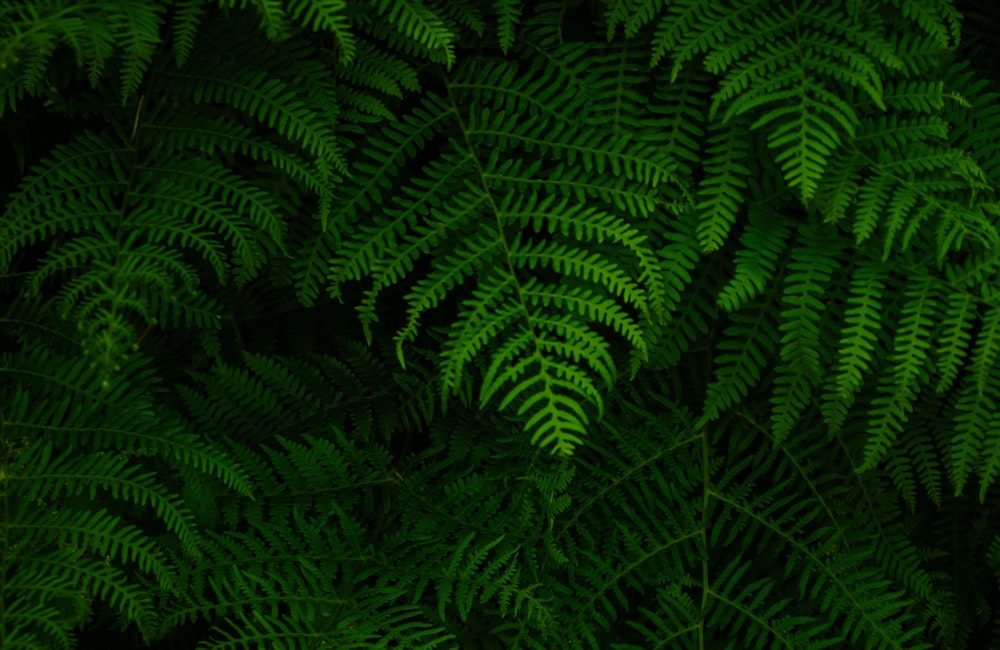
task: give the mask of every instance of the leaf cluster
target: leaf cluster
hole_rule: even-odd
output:
[[[994,608],[1000,559],[996,530],[1000,334],[996,69],[990,57],[997,16],[942,0],[818,2],[663,0],[483,2],[439,0],[135,1],[16,0],[0,8],[0,141],[14,153],[0,196],[0,647],[84,647],[549,649],[727,648],[1000,649]]]

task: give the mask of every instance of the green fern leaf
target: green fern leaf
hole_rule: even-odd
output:
[[[825,421],[831,431],[836,432],[843,426],[849,408],[853,405],[855,397],[862,388],[865,374],[871,371],[877,359],[877,350],[881,348],[878,334],[883,310],[882,298],[889,269],[886,263],[861,261],[854,268],[843,318],[845,326],[841,331],[837,352],[837,359],[832,375],[827,384],[827,389],[822,408]]]
[[[939,379],[934,391],[943,393],[951,389],[959,375],[967,356],[973,323],[973,319],[976,315],[976,305],[974,296],[964,290],[948,294],[941,324],[941,334],[936,351],[936,367]]]
[[[779,343],[779,334],[773,321],[767,313],[755,313],[745,310],[732,315],[733,324],[724,331],[725,338],[717,343],[718,353],[714,361],[716,368],[714,381],[707,386],[703,418],[707,421],[715,420],[729,408],[738,404],[745,398],[761,379],[763,370],[767,366]]]
[[[522,6],[520,0],[498,0],[494,5],[494,10],[498,12],[499,16],[498,34],[500,47],[506,55],[514,44],[516,27],[521,20]]]
[[[674,184],[676,165],[658,150],[625,134],[611,135],[590,129],[588,122],[565,119],[581,102],[578,89],[555,66],[538,66],[519,76],[510,64],[458,66],[448,99],[429,95],[418,110],[367,148],[340,210],[345,224],[353,223],[376,200],[384,207],[345,241],[331,266],[332,295],[339,296],[343,282],[370,276],[373,283],[359,309],[367,336],[377,318],[375,301],[389,287],[415,274],[420,259],[431,256],[430,269],[409,284],[405,322],[395,336],[399,361],[405,365],[404,346],[418,339],[425,314],[446,304],[450,297],[468,290],[442,356],[443,395],[449,395],[463,384],[464,370],[480,352],[491,355],[479,402],[514,409],[535,440],[567,454],[580,439],[592,408],[599,417],[603,407],[599,387],[610,388],[618,372],[598,327],[627,341],[637,363],[649,353],[644,326],[653,314],[669,308],[672,299],[662,268],[641,227],[634,226],[624,217],[629,214],[655,215],[660,188]],[[399,189],[399,199],[383,199],[405,161],[451,123],[462,132]],[[594,257],[585,249],[596,243],[607,247],[610,253]],[[462,95],[472,106],[460,110],[452,97]],[[527,123],[515,118],[521,111],[536,111]],[[599,93],[605,82],[586,86]],[[497,348],[492,344],[502,336],[507,340]],[[542,105],[534,99],[551,95]]]
[[[793,249],[784,282],[782,301],[785,307],[781,314],[781,363],[778,367],[772,399],[772,430],[775,440],[779,443],[785,439],[798,420],[809,401],[812,389],[820,380],[824,364],[821,356],[822,344],[823,315],[826,310],[824,299],[833,274],[837,267],[844,246],[836,236],[836,232],[826,228],[800,228],[797,242]]]
[[[868,427],[868,441],[865,448],[865,458],[860,470],[873,468],[885,455],[902,429],[908,413],[912,410],[920,385],[924,380],[933,326],[938,316],[940,287],[937,281],[929,276],[918,277],[908,284],[903,293],[905,299],[893,346],[893,352],[889,357],[890,367],[880,380],[877,390],[878,394],[872,401],[871,417]]]
[[[698,230],[699,241],[705,252],[712,252],[721,248],[744,202],[747,188],[746,177],[751,173],[745,162],[748,151],[745,133],[747,125],[740,120],[735,120],[725,125],[712,125],[715,134],[709,137],[710,146],[707,152],[707,158],[703,163],[706,176],[699,185],[697,209],[701,218]]]
[[[420,0],[374,0],[373,5],[402,34],[430,52],[443,53],[448,67],[454,65],[456,61],[454,46],[455,36],[440,16]]]
[[[358,44],[357,40],[350,28],[351,24],[349,18],[344,14],[348,6],[346,0],[295,0],[289,10],[293,19],[318,31],[329,31],[335,36],[340,47],[339,58],[344,64],[353,62],[357,56]]]
[[[657,116],[657,122],[663,131],[666,144],[674,154],[678,164],[678,171],[686,178],[691,178],[693,169],[699,165],[701,160],[701,142],[704,135],[704,100],[709,94],[708,80],[705,75],[687,71],[682,77],[669,84],[665,78],[655,89],[656,104],[649,106],[649,110]]]
[[[202,0],[178,0],[174,6],[174,16],[172,21],[173,39],[173,47],[178,69],[183,68],[193,50],[198,30],[204,18],[205,4]]]
[[[736,269],[732,277],[719,293],[716,301],[721,308],[730,313],[738,311],[763,292],[767,287],[776,273],[780,256],[785,252],[790,231],[791,222],[782,215],[757,205],[750,205],[748,209],[749,223],[740,238],[741,247],[735,254]]]
[[[122,53],[120,94],[124,101],[131,99],[139,88],[155,50],[161,42],[160,33],[163,21],[162,14],[165,7],[159,4],[125,0],[111,5],[122,13],[111,13],[109,23],[111,28],[117,33]]]

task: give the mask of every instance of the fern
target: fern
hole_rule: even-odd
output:
[[[831,244],[827,236],[830,230],[804,231],[799,232],[799,241],[787,266],[782,302],[785,308],[780,316],[782,323],[778,329],[782,332],[780,357],[783,363],[778,367],[772,401],[773,406],[772,423],[775,439],[781,442],[800,418],[811,397],[812,388],[820,381],[822,368],[826,365],[821,355],[823,334],[824,290],[837,266],[836,260],[841,250],[836,243]]]
[[[626,137],[594,137],[579,124],[554,122],[553,117],[567,115],[582,101],[555,69],[546,69],[544,77],[512,76],[510,66],[457,68],[447,97],[431,96],[384,141],[375,139],[353,179],[351,195],[334,217],[339,223],[353,223],[359,211],[378,201],[405,159],[441,131],[450,135],[452,146],[427,164],[428,177],[415,179],[403,190],[412,202],[403,210],[389,204],[371,226],[361,226],[363,238],[348,238],[330,276],[337,296],[344,281],[372,275],[375,282],[360,310],[367,329],[375,322],[373,308],[378,295],[410,274],[417,261],[450,240],[458,244],[445,256],[435,256],[430,272],[413,284],[405,299],[409,305],[406,321],[396,337],[401,362],[406,364],[401,345],[415,338],[422,317],[452,293],[474,282],[443,355],[443,391],[453,392],[467,364],[502,334],[508,340],[493,353],[480,395],[482,404],[498,398],[501,409],[517,404],[517,415],[525,416],[534,440],[566,454],[580,441],[589,417],[583,403],[601,413],[600,386],[610,387],[617,373],[601,335],[592,330],[592,323],[606,325],[641,352],[646,346],[640,325],[620,304],[647,318],[664,300],[656,283],[660,272],[652,250],[645,246],[642,232],[620,216],[625,210],[647,212],[655,199],[654,188],[671,180],[672,162]],[[540,112],[535,120],[519,124],[511,119],[538,87],[566,89],[534,105]],[[587,256],[579,244],[606,240],[621,247],[621,259]],[[577,282],[566,286],[518,277],[522,270],[536,267]],[[628,198],[621,183],[609,186],[591,180],[608,168],[630,182],[635,198]],[[647,286],[625,281],[626,269],[637,267]],[[454,103],[469,88],[469,114],[460,113]],[[583,197],[612,202],[608,207],[582,205]],[[580,177],[566,176],[560,170],[578,165]],[[494,151],[488,158],[477,153],[482,146]],[[514,155],[501,163],[500,151]],[[567,313],[552,319],[551,309]],[[541,169],[557,165],[549,174]]]
[[[6,205],[4,244],[0,265],[10,269],[19,250],[58,233],[63,245],[50,253],[33,273],[31,285],[36,294],[47,280],[75,268],[92,268],[70,279],[62,288],[60,309],[66,317],[80,322],[88,352],[110,373],[137,339],[135,316],[151,326],[163,319],[179,320],[195,327],[212,327],[219,317],[217,305],[200,293],[204,277],[175,246],[192,251],[207,262],[219,283],[248,281],[257,274],[267,257],[282,248],[285,228],[283,215],[273,199],[244,179],[236,170],[212,158],[211,151],[239,152],[267,159],[321,196],[339,154],[331,132],[297,101],[330,102],[313,91],[310,100],[293,100],[293,91],[282,79],[287,62],[255,55],[262,69],[251,66],[238,73],[218,66],[209,72],[197,66],[209,53],[196,51],[190,64],[178,72],[162,71],[159,91],[177,101],[228,105],[299,140],[307,154],[326,163],[317,170],[297,155],[285,153],[245,128],[219,120],[177,119],[166,101],[148,106],[144,98],[127,109],[130,133],[82,134],[38,168]],[[55,196],[80,216],[57,222],[45,221],[42,211]],[[208,86],[207,76],[228,82]],[[75,161],[75,171],[66,171],[70,161]]]
[[[449,67],[455,63],[456,57],[453,44],[455,37],[446,23],[434,9],[425,5],[421,0],[408,0],[404,2],[390,2],[386,0],[377,0],[373,4],[376,10],[404,35],[410,43],[417,45],[432,55],[436,53],[442,56]]]
[[[882,456],[902,429],[902,425],[916,398],[918,381],[924,373],[931,332],[930,327],[936,318],[937,294],[935,283],[929,278],[924,277],[913,283],[904,294],[907,298],[899,324],[899,328],[893,345],[894,353],[889,359],[894,370],[892,376],[883,376],[879,382],[879,396],[873,400],[872,421],[870,425],[872,436],[866,448],[866,466],[873,466]]]
[[[120,97],[126,101],[132,99],[137,92],[160,40],[159,32],[163,21],[164,5],[157,3],[133,2],[128,0],[112,3],[89,2],[73,4],[56,0],[52,2],[13,2],[3,10],[4,24],[3,49],[0,53],[0,68],[3,72],[3,95],[0,101],[0,117],[26,94],[33,95],[41,91],[47,64],[60,44],[71,49],[78,65],[86,66],[89,85],[96,86],[103,77],[107,63],[113,59],[117,65]]]
[[[699,227],[699,239],[705,252],[712,252],[721,248],[732,226],[743,203],[746,187],[745,177],[750,171],[743,162],[748,144],[742,134],[747,125],[737,121],[718,130],[710,139],[709,157],[705,165],[707,174],[700,187],[697,209],[703,213],[702,222]]]
[[[160,523],[185,558],[201,557],[202,537],[186,504],[166,489],[161,469],[174,466],[211,476],[231,491],[246,494],[251,487],[237,465],[213,447],[183,431],[169,410],[152,411],[150,405],[157,386],[140,359],[135,359],[113,380],[101,382],[86,362],[64,352],[67,344],[31,326],[21,336],[35,351],[4,355],[4,389],[0,394],[2,421],[2,474],[4,569],[2,636],[15,647],[73,647],[74,629],[90,616],[93,599],[100,598],[148,640],[154,637],[158,616],[152,604],[156,593],[175,593],[179,565],[167,557],[147,526],[149,518]],[[141,519],[128,514],[131,506],[149,513]]]
[[[824,407],[825,420],[834,432],[843,426],[848,410],[853,404],[856,396],[864,384],[864,376],[872,367],[876,347],[879,343],[879,321],[882,310],[882,297],[885,286],[885,278],[889,271],[886,263],[860,261],[853,271],[847,302],[850,306],[844,312],[845,327],[843,328],[837,354],[838,360],[828,384]]]
[[[543,649],[554,648],[996,648],[998,473],[998,262],[994,10],[936,0],[811,2],[377,0],[82,2],[19,0],[0,10],[0,131],[14,163],[0,182],[0,552],[0,643],[3,647],[328,648]]]

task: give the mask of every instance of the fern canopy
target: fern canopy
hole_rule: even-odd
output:
[[[902,1],[507,0],[11,0],[0,11],[0,236],[0,648],[92,647],[496,650],[705,648],[997,649],[1000,354],[997,47],[1000,14],[983,2]]]

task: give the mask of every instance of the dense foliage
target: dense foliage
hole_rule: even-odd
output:
[[[605,649],[691,648],[998,649],[1000,414],[1000,104],[994,82],[1000,11],[939,0],[285,0],[11,0],[0,6],[0,387],[0,647]]]

